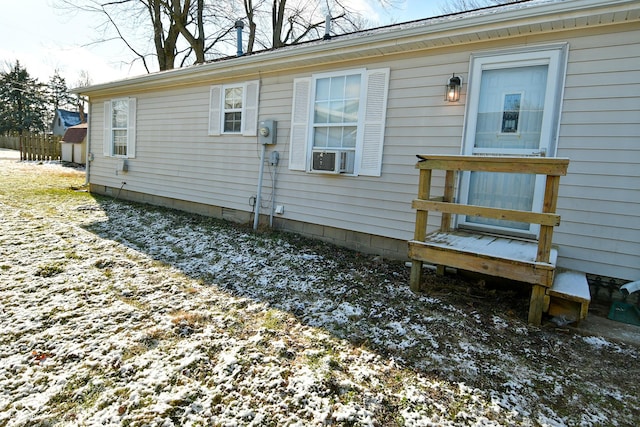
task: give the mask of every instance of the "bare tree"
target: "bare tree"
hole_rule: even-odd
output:
[[[228,55],[234,45],[233,29],[236,19],[247,20],[249,29],[247,53],[253,52],[256,46],[263,49],[280,47],[322,37],[325,25],[325,15],[331,14],[333,33],[343,33],[364,28],[367,23],[356,10],[348,6],[348,0],[222,0],[214,1],[194,0],[57,0],[59,7],[101,15],[104,20],[97,29],[101,32],[93,43],[101,43],[115,40],[124,44],[134,57],[133,62],[139,61],[148,73],[156,68],[151,59],[155,57],[158,70],[166,70],[194,63],[202,63],[213,58]],[[369,0],[386,8],[397,0]]]
[[[253,0],[243,0],[244,9],[246,14],[246,19],[248,20],[249,32],[249,36],[247,44],[247,52],[249,53],[253,52],[253,49],[255,42],[257,25],[255,19],[255,11],[254,4]]]
[[[76,94],[76,103],[78,111],[81,117],[81,122],[85,123],[87,121],[87,117],[85,115],[85,106],[88,105],[88,97]],[[75,83],[75,87],[87,87],[92,84],[92,80],[87,70],[81,70],[78,75],[78,78]]]
[[[331,15],[332,29],[333,34],[345,33],[365,28],[367,23],[356,9],[347,5],[347,1],[339,0],[323,1],[313,0],[243,0],[246,16],[249,26],[249,41],[247,47],[247,52],[252,52],[257,44],[261,49],[278,48],[288,45],[296,44],[308,40],[321,38],[325,30],[325,15]],[[385,7],[396,0],[369,0]]]
[[[181,13],[170,13],[169,3],[165,0],[58,0],[58,7],[100,16],[104,19],[97,27],[97,32],[92,43],[101,43],[116,41],[123,43],[135,58],[132,62],[140,61],[147,72],[151,72],[155,66],[148,59],[155,57],[158,70],[166,70],[174,68],[177,56],[185,50],[178,50],[180,31],[180,25],[184,25],[186,19]],[[153,42],[153,53],[150,53],[149,39]]]
[[[153,37],[156,54],[158,60],[159,70],[164,70],[173,69],[175,65],[175,60],[177,53],[176,49],[178,37],[181,32],[180,28],[183,23],[183,16],[179,14],[167,14],[166,18],[167,24],[167,28],[165,32],[163,21],[165,18],[163,1],[159,0],[147,0],[147,2],[141,1],[147,9],[153,28]]]

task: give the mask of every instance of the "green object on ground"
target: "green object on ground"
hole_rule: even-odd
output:
[[[620,301],[616,301],[612,303],[608,317],[609,319],[629,324],[640,326],[640,309],[635,305]]]

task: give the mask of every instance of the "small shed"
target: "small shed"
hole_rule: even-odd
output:
[[[62,161],[80,164],[86,164],[86,140],[88,124],[86,123],[82,123],[78,125],[70,127],[66,130],[61,141],[61,157]]]

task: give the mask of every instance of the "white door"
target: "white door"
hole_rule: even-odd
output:
[[[564,68],[560,63],[565,54],[562,46],[538,51],[481,56],[472,58],[469,88],[466,128],[463,145],[463,154],[468,155],[525,156],[549,156],[554,154]],[[460,199],[462,203],[474,205],[540,212],[542,203],[544,187],[544,178],[526,174],[470,172],[463,173],[460,190]],[[539,227],[527,223],[462,216],[458,219],[458,226],[529,237],[536,236]]]

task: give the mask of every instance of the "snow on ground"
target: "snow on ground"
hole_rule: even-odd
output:
[[[516,315],[494,294],[470,299],[457,291],[468,287],[454,279],[430,278],[439,292],[417,296],[409,291],[407,267],[286,234],[256,232],[213,219],[91,195],[74,189],[84,182],[84,173],[58,165],[2,161],[0,179],[0,426],[55,425],[220,426],[429,425],[633,425],[639,406],[638,349],[597,337],[585,337],[525,325],[526,315]]]

